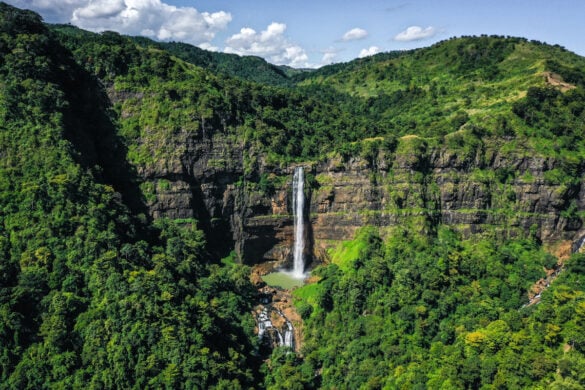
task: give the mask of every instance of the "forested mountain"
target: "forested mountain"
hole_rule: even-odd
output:
[[[0,4],[1,58],[0,79],[1,134],[0,295],[0,388],[77,388],[88,385],[93,388],[202,387],[216,385],[231,388],[256,382],[253,371],[253,320],[248,314],[254,295],[245,268],[214,265],[205,250],[204,238],[194,221],[175,222],[162,219],[151,225],[143,214],[132,214],[123,197],[133,195],[120,180],[133,180],[132,168],[126,163],[125,150],[117,134],[117,125],[103,89],[96,78],[81,68],[41,23],[37,15]]]
[[[37,14],[0,4],[0,388],[386,388],[391,389],[542,388],[577,389],[585,387],[585,255],[580,253],[585,205],[585,59],[558,47],[519,38],[484,36],[451,39],[420,50],[386,53],[312,71],[296,71],[271,65],[260,59],[212,53],[181,43],[164,43],[107,32],[98,35],[65,25],[44,25]],[[251,312],[258,301],[257,285],[250,282],[251,266],[285,263],[291,259],[292,221],[291,177],[295,166],[306,168],[307,256],[312,259],[312,282],[293,291],[301,349],[294,352],[279,348],[264,357]]]
[[[142,47],[155,48],[166,52],[189,63],[208,69],[214,72],[251,81],[278,86],[288,86],[293,84],[288,74],[296,74],[304,71],[297,71],[291,68],[273,65],[258,57],[249,56],[241,57],[237,55],[207,51],[191,45],[179,42],[158,42],[145,37],[126,37]],[[80,47],[92,40],[99,41],[99,36],[69,25],[51,25],[47,26],[60,35],[60,40],[70,47]]]

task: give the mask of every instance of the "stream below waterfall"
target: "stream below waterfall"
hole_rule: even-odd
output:
[[[541,295],[544,291],[548,289],[553,282],[564,269],[563,267],[557,268],[550,274],[545,278],[541,279],[536,285],[540,285],[536,294],[530,298],[528,303],[525,304],[521,307],[523,308],[534,305],[540,303]]]
[[[266,304],[262,309],[256,318],[258,329],[258,336],[261,342],[272,347],[287,347],[294,351],[294,328],[292,324],[284,314],[270,304]]]

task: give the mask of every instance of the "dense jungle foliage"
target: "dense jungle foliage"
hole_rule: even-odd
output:
[[[204,238],[193,221],[179,224],[163,220],[148,225],[144,215],[133,215],[109,179],[118,173],[131,178],[131,173],[107,171],[112,167],[99,161],[117,148],[122,150],[111,110],[102,99],[103,93],[96,79],[76,64],[68,51],[55,41],[36,15],[0,4],[0,114],[2,118],[0,128],[0,388],[112,388],[211,387],[235,388],[257,382],[254,371],[254,323],[249,313],[254,295],[246,267],[214,265],[206,255]],[[91,139],[84,138],[93,132],[107,144],[94,144],[94,156],[88,155]],[[126,165],[120,164],[114,168],[122,171]]]
[[[496,245],[493,239],[463,240],[447,228],[441,228],[436,237],[430,239],[406,229],[397,229],[385,243],[374,228],[362,229],[356,239],[340,246],[333,255],[333,263],[313,271],[321,280],[295,291],[298,309],[305,319],[305,345],[303,360],[296,359],[279,351],[275,352],[267,383],[274,388],[300,388],[295,383],[302,383],[308,388],[474,389],[531,388],[579,389],[584,384],[585,344],[583,329],[585,318],[584,286],[585,256],[577,253],[567,263],[567,267],[543,295],[540,303],[527,306],[526,292],[531,282],[545,276],[542,269],[554,267],[557,258],[545,252],[532,240],[514,240]],[[317,379],[312,375],[317,369],[322,373]]]
[[[502,145],[501,152],[551,157],[561,162],[545,179],[570,188],[581,186],[585,164],[585,60],[559,47],[515,38],[481,36],[451,39],[421,50],[382,54],[313,71],[296,71],[273,66],[262,60],[211,53],[180,43],[160,43],[110,32],[95,34],[64,25],[46,26],[35,13],[0,5],[0,388],[337,388],[472,389],[537,388],[578,389],[585,387],[585,256],[575,253],[537,305],[526,306],[529,287],[557,263],[535,237],[462,239],[455,232],[438,225],[427,236],[411,227],[398,228],[388,235],[369,227],[331,253],[332,262],[313,271],[319,280],[294,292],[297,307],[304,320],[304,349],[298,353],[277,349],[266,363],[260,360],[251,311],[256,295],[247,267],[212,257],[195,220],[151,220],[145,209],[145,193],[137,174],[181,152],[165,140],[180,133],[198,139],[220,136],[241,142],[249,152],[244,174],[268,188],[271,184],[253,170],[259,156],[275,166],[295,161],[318,161],[330,156],[369,158],[380,149],[393,154],[405,135],[418,135],[415,154],[442,144],[470,158],[487,145]],[[582,219],[574,204],[564,211]],[[519,172],[498,172],[503,181]]]

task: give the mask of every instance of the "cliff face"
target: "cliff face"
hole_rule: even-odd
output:
[[[325,249],[342,240],[351,239],[358,228],[369,225],[391,228],[408,225],[431,231],[440,223],[449,225],[467,236],[480,233],[502,236],[534,235],[545,242],[576,239],[582,226],[576,212],[585,208],[582,183],[564,183],[552,180],[549,173],[558,169],[560,163],[556,160],[520,152],[501,152],[501,145],[483,145],[470,151],[458,150],[444,146],[432,147],[416,136],[402,137],[394,150],[386,150],[375,144],[368,155],[343,158],[337,154],[319,163],[304,164],[308,174],[306,194],[309,200],[306,212],[309,222],[307,251],[316,258],[326,257]],[[291,185],[294,166],[276,167],[266,163],[264,158],[245,148],[234,138],[216,133],[209,138],[186,135],[176,142],[174,157],[161,164],[138,169],[148,191],[147,205],[153,217],[196,218],[206,233],[212,249],[219,255],[226,255],[233,247],[244,262],[253,263],[273,260],[290,261],[293,236]]]

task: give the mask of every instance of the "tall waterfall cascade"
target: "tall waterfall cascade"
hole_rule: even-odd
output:
[[[304,277],[304,267],[305,267],[303,254],[305,246],[304,221],[304,208],[305,204],[304,185],[304,171],[303,167],[296,167],[293,176],[293,196],[294,230],[294,257],[292,275],[295,277],[300,279]]]

